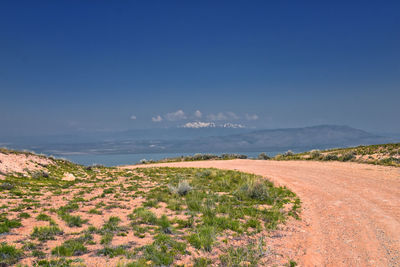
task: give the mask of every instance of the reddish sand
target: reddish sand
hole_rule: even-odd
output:
[[[400,168],[351,163],[332,162],[236,160],[227,161],[206,161],[169,163],[148,165],[127,166],[123,168],[150,167],[154,166],[189,167],[213,167],[223,169],[232,169],[261,175],[268,178],[277,184],[285,185],[299,195],[303,203],[302,217],[304,230],[297,233],[291,238],[283,239],[287,248],[295,251],[297,263],[302,266],[400,266]]]
[[[20,173],[27,174],[28,171],[34,171],[41,170],[43,165],[47,165],[55,163],[53,161],[47,158],[29,154],[16,154],[12,153],[6,154],[0,152],[0,180],[4,175],[2,174],[15,173]]]

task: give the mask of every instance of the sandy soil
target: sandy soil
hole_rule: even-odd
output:
[[[148,167],[154,166],[189,167],[211,167],[236,170],[257,174],[268,178],[274,182],[288,187],[298,194],[303,203],[302,219],[304,231],[298,231],[292,236],[282,239],[286,248],[297,255],[296,259],[300,266],[400,266],[400,168],[369,165],[365,164],[334,162],[285,161],[228,160],[230,161],[205,161],[168,163],[148,165],[125,166],[124,168]]]
[[[34,155],[24,154],[13,154],[15,153],[5,154],[0,152],[0,179],[5,175],[2,174],[15,173],[22,173],[27,174],[27,171],[34,171],[41,170],[43,165],[53,164],[53,161],[47,158]]]

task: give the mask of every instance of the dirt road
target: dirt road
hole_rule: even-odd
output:
[[[363,164],[335,162],[286,161],[231,160],[227,161],[205,161],[156,164],[156,166],[191,167],[211,167],[236,170],[257,174],[267,178],[276,183],[286,186],[298,194],[303,203],[302,217],[304,230],[300,233],[303,237],[288,239],[290,243],[298,243],[286,245],[301,252],[296,260],[301,266],[400,266],[400,168],[378,166]]]

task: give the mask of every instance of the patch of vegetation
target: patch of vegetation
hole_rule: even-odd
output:
[[[168,186],[169,190],[174,194],[178,194],[181,196],[183,196],[190,192],[192,189],[192,188],[188,182],[189,181],[184,180],[179,182],[177,186],[169,185]]]
[[[15,186],[11,183],[8,182],[4,182],[0,184],[0,189],[5,190],[12,190]]]
[[[92,209],[88,211],[90,212],[87,213],[92,214],[101,215],[102,213],[103,212],[95,208]]]
[[[211,226],[203,226],[198,229],[196,233],[194,233],[188,237],[188,240],[192,246],[198,249],[202,249],[206,251],[211,251],[212,246],[215,240],[215,228]]]
[[[160,234],[154,237],[154,242],[150,245],[142,247],[144,257],[146,260],[150,260],[156,266],[168,266],[172,264],[176,255],[184,254],[186,250],[186,244],[182,242],[178,242],[172,239],[169,235],[164,234]]]
[[[199,258],[195,258],[194,261],[194,265],[192,266],[197,267],[206,267],[211,265],[212,263],[212,261],[206,258],[201,257]]]
[[[81,227],[83,223],[84,224],[88,222],[88,220],[86,219],[82,219],[79,215],[73,216],[75,215],[65,214],[60,217],[66,222],[69,227]]]
[[[97,252],[97,255],[107,256],[111,258],[118,256],[125,255],[127,252],[126,248],[123,246],[118,246],[116,247],[105,247]]]
[[[14,219],[9,220],[6,215],[7,214],[1,214],[0,217],[0,234],[7,233],[9,232],[11,228],[17,228],[22,226],[20,220]]]
[[[50,221],[52,220],[50,216],[46,214],[42,213],[40,213],[36,218],[37,220],[42,221]]]
[[[12,265],[18,262],[19,259],[23,256],[23,252],[19,249],[15,248],[15,246],[6,244],[7,243],[1,243],[0,246],[0,265],[5,266]]]
[[[262,160],[268,160],[272,158],[270,157],[264,152],[260,153],[257,158],[257,159]]]
[[[38,227],[34,227],[32,234],[31,232],[31,237],[40,241],[54,240],[56,235],[60,235],[64,233],[63,232],[58,226],[53,225],[51,226],[46,226]]]
[[[74,211],[79,209],[79,205],[77,204],[75,199],[75,201],[72,201],[68,204],[59,208],[57,212],[57,213],[61,219],[65,221],[69,227],[80,227],[88,221],[83,219],[78,215],[71,215],[70,212]]]
[[[190,161],[194,161],[215,160],[221,160],[242,159],[247,159],[247,155],[237,154],[223,154],[219,155],[211,154],[202,154],[198,153],[191,156],[185,156],[170,158],[166,158],[158,161],[142,159],[139,164],[163,163],[174,162]]]
[[[229,267],[242,266],[254,266],[254,267],[258,266],[259,261],[264,254],[262,244],[261,242],[257,248],[253,244],[243,247],[230,247],[219,257],[221,262],[220,265]]]
[[[47,267],[56,267],[54,266],[60,267],[79,266],[79,265],[74,264],[82,261],[78,259],[73,260],[71,259],[59,258],[57,259],[45,260],[40,260],[36,262],[35,262],[34,266]]]
[[[83,244],[82,240],[76,239],[72,239],[66,241],[60,246],[55,247],[52,251],[52,254],[58,256],[78,256],[82,255],[87,252],[87,248]]]
[[[343,148],[339,148],[324,150],[313,150],[306,152],[295,154],[285,154],[274,157],[275,160],[308,160],[331,161],[341,161],[345,162],[350,161],[354,162],[388,166],[395,166],[400,167],[400,143],[391,143],[389,144],[383,144]]]
[[[18,217],[22,219],[26,219],[31,217],[31,215],[30,214],[25,212],[22,212],[18,214]]]
[[[113,216],[109,218],[109,219],[98,232],[102,235],[101,242],[101,244],[105,245],[109,245],[111,242],[115,234],[118,234],[127,231],[127,229],[128,228],[119,226],[119,224],[121,221],[120,217]]]
[[[133,224],[148,224],[155,225],[157,222],[157,218],[154,213],[146,209],[141,207],[142,208],[136,208],[133,212],[133,213],[129,215],[129,217],[133,222]]]

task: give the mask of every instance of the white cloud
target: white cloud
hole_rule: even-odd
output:
[[[157,117],[152,117],[152,121],[155,122],[161,122],[163,120],[161,116],[159,115],[155,116]]]
[[[202,114],[200,110],[196,110],[194,114],[196,118],[201,118],[202,116]]]
[[[228,112],[226,113],[230,119],[239,119],[239,116],[237,115],[233,112]]]
[[[182,127],[185,128],[191,128],[195,129],[204,128],[246,128],[244,125],[240,124],[231,123],[227,123],[217,124],[213,122],[201,122],[198,121],[194,122],[189,122],[183,125]]]
[[[257,114],[246,114],[246,119],[250,121],[253,120],[258,120],[258,118],[259,118]]]
[[[234,112],[230,112],[222,113],[224,112],[220,112],[216,114],[210,114],[206,117],[210,120],[215,121],[229,120],[231,119],[235,120],[239,119],[239,115],[238,117]]]
[[[175,121],[179,120],[186,119],[186,116],[183,110],[178,110],[175,112],[167,113],[165,116],[166,119],[170,121]]]
[[[227,120],[227,117],[224,113],[220,112],[217,114],[210,114],[206,117],[210,120],[215,121],[223,120]]]
[[[129,118],[132,120],[136,120],[138,118],[134,115],[133,115]]]
[[[216,127],[215,123],[209,122],[189,122],[185,124],[184,123],[183,128],[214,128]]]
[[[226,128],[246,128],[244,125],[231,123],[223,123],[225,124],[221,125],[221,127]]]

